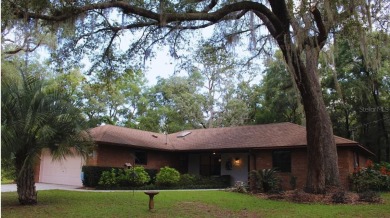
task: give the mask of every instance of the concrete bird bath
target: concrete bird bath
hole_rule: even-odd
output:
[[[155,209],[154,208],[154,199],[153,199],[155,195],[156,195],[160,192],[156,191],[145,191],[144,193],[149,196],[149,210]]]

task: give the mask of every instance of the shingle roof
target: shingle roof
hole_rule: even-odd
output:
[[[240,149],[247,148],[260,149],[273,148],[300,147],[307,145],[306,136],[306,128],[302,126],[290,123],[277,123],[275,124],[251,125],[245,126],[203,129],[186,130],[182,132],[174,133],[168,135],[128,128],[110,125],[106,125],[94,128],[89,131],[93,139],[98,143],[104,143],[153,149],[177,151],[204,150]],[[361,147],[357,142],[347,139],[335,136],[336,145],[340,146],[353,145]]]
[[[302,126],[290,123],[277,123],[273,124],[253,125],[246,126],[230,127],[205,129],[188,130],[192,133],[182,138],[177,138],[178,133],[169,134],[170,141],[177,150],[188,150],[221,149],[253,148],[268,148],[291,147],[304,146],[307,144],[306,135],[306,128]],[[339,144],[357,144],[357,142],[339,137],[335,137],[336,143]]]
[[[151,132],[134,129],[122,127],[111,125],[103,125],[98,127],[90,129],[89,132],[94,141],[99,144],[100,143],[114,144],[118,145],[139,147],[163,150],[170,150],[175,149],[170,145],[166,144],[166,135],[158,133]]]

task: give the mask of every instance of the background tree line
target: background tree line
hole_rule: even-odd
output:
[[[199,45],[181,70],[181,74],[174,74],[166,78],[158,78],[157,84],[149,85],[142,71],[129,69],[119,72],[101,71],[92,76],[84,75],[77,69],[73,69],[66,73],[47,73],[40,78],[54,80],[70,94],[84,115],[88,127],[92,128],[104,123],[157,132],[170,133],[188,129],[221,127],[279,122],[289,122],[305,125],[305,116],[299,95],[286,67],[280,51],[275,51],[273,55],[264,59],[262,71],[262,79],[257,83],[251,82],[255,72],[259,71],[259,66],[248,68],[243,66],[238,58],[231,56],[227,50],[221,46],[213,46],[208,42]],[[388,161],[389,149],[390,107],[390,78],[389,47],[385,46],[388,41],[388,35],[381,33],[372,33],[373,43],[371,52],[380,57],[377,70],[373,70],[365,65],[362,52],[358,46],[359,41],[341,35],[321,53],[320,64],[320,71],[323,95],[332,120],[335,134],[347,138],[358,141],[373,151],[377,159]],[[13,56],[2,63],[2,67],[6,69],[10,61],[17,65],[23,63],[22,57]],[[45,63],[34,62],[30,65],[36,69],[45,69]]]
[[[371,142],[376,141],[378,158],[388,157],[387,99],[385,94],[388,81],[386,60],[386,51],[381,50],[386,47],[389,30],[388,16],[390,5],[387,1],[357,1],[352,4],[346,1],[293,1],[285,0],[259,1],[139,1],[48,1],[44,0],[20,1],[6,0],[2,5],[2,43],[2,51],[8,56],[22,52],[30,52],[44,45],[50,52],[51,69],[64,75],[83,68],[83,60],[89,60],[86,73],[93,76],[82,78],[81,89],[77,84],[72,97],[79,100],[79,105],[91,125],[103,122],[168,132],[189,127],[208,128],[212,127],[288,120],[307,124],[308,175],[305,190],[312,193],[325,193],[327,186],[340,186],[336,147],[331,120],[344,120],[345,133],[355,136],[355,131],[365,138],[373,136],[368,130],[368,120],[377,123],[376,136]],[[154,55],[158,46],[169,45],[170,56],[183,59],[183,53],[198,35],[200,29],[213,27],[213,34],[205,40],[192,58],[194,65],[188,63],[185,76],[164,80],[160,79],[157,86],[147,90],[140,88],[143,79],[136,81],[140,65]],[[350,91],[351,95],[375,106],[378,110],[368,115],[364,104],[358,113],[350,108],[357,99],[348,100],[349,88],[343,85],[343,74],[350,75],[356,73],[348,83],[363,80],[369,94],[362,89]],[[249,68],[255,60],[268,54],[262,84],[250,84],[250,77],[243,77],[245,71],[254,72]],[[230,59],[228,50],[243,46],[249,44],[246,49],[251,55],[240,60]],[[344,63],[340,63],[344,54],[341,50],[343,40],[354,50]],[[333,108],[341,103],[345,115],[340,119],[333,116],[341,110]],[[127,80],[135,82],[134,87],[124,91],[119,87],[128,87]],[[351,62],[356,63],[356,68],[343,68]],[[325,84],[328,74],[335,82]],[[327,98],[331,93],[336,93],[333,98]],[[328,113],[333,106],[332,118]],[[286,63],[284,69],[278,62]],[[141,120],[150,116],[147,122]],[[291,79],[287,80],[286,71]],[[352,34],[356,39],[349,39]]]

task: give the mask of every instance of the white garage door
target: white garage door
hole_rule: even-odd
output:
[[[69,185],[82,186],[81,175],[81,168],[84,162],[82,157],[78,156],[70,157],[66,157],[66,159],[57,160],[53,161],[48,151],[43,151],[41,158],[40,171],[39,182],[45,183],[60,184]]]

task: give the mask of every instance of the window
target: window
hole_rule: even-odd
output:
[[[273,151],[272,155],[273,163],[273,168],[276,168],[278,171],[283,172],[291,172],[291,152],[289,151]]]
[[[143,165],[147,165],[147,153],[145,152],[135,152],[135,164]]]

